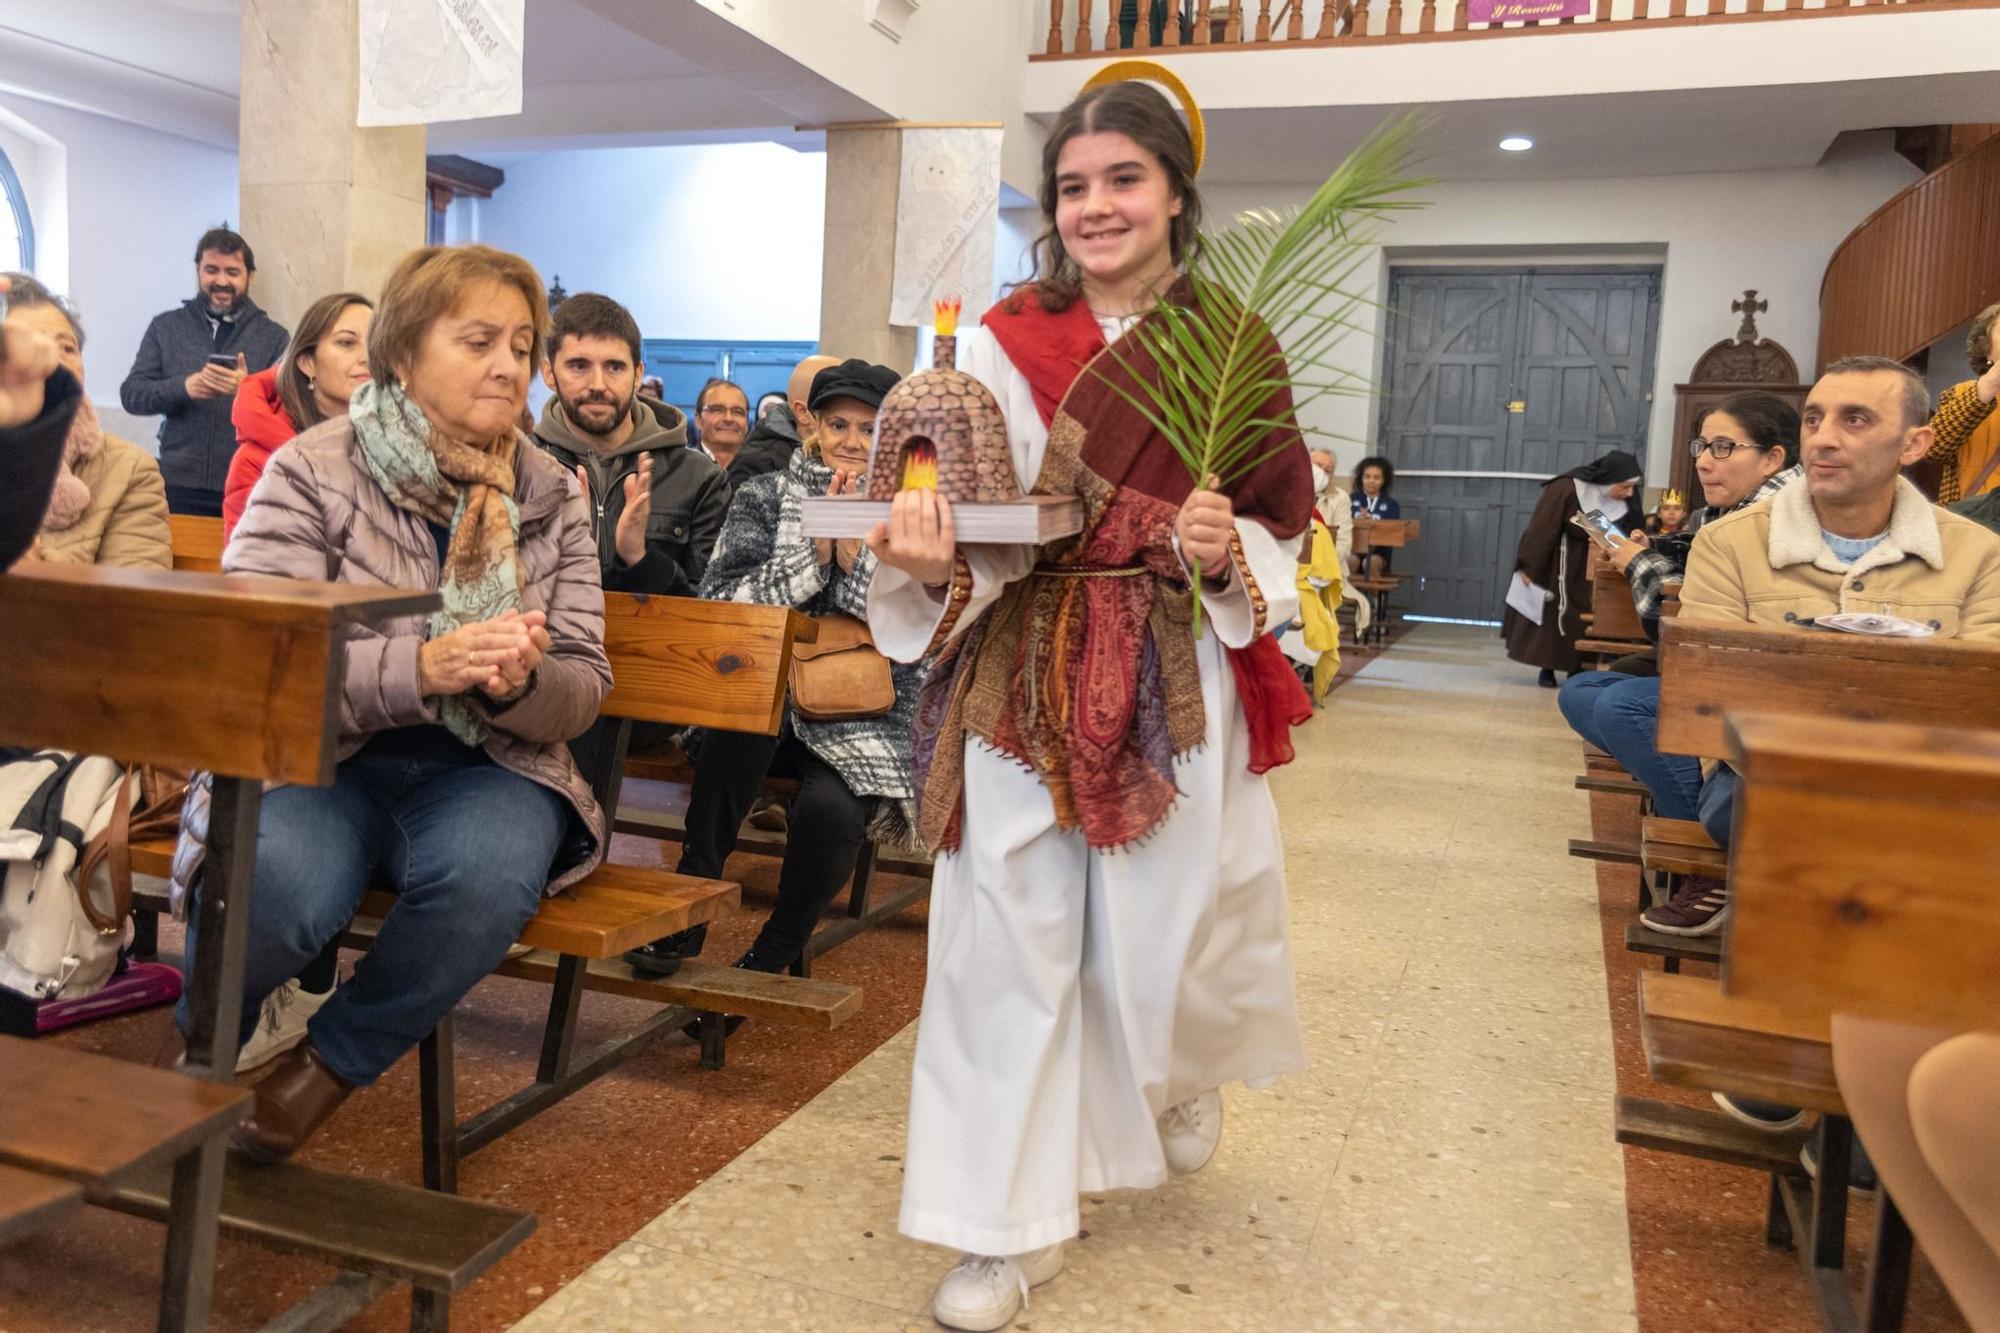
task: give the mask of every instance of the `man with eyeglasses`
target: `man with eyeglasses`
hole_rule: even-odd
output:
[[[697,397],[695,411],[700,446],[725,473],[748,437],[750,426],[750,410],[748,396],[741,387],[728,380],[719,377],[708,380]]]

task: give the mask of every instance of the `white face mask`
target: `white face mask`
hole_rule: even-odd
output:
[[[1311,469],[1313,488],[1313,494],[1318,495],[1324,493],[1328,483],[1329,475],[1327,469],[1317,464],[1312,464]]]

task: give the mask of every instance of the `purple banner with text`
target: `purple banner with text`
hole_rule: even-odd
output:
[[[1587,17],[1593,13],[1593,0],[1465,0],[1468,7],[1467,18],[1470,23],[1485,23],[1532,22],[1551,19]]]

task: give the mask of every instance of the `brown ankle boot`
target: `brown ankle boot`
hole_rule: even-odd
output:
[[[324,1065],[309,1040],[278,1058],[270,1074],[256,1087],[251,1116],[236,1129],[232,1145],[259,1165],[270,1165],[290,1157],[339,1107],[353,1091]]]

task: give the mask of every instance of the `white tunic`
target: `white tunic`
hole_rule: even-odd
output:
[[[1224,647],[1248,644],[1255,618],[1239,578],[1228,592],[1204,597],[1205,636],[1195,645],[1207,717],[1204,743],[1174,766],[1180,797],[1169,817],[1145,840],[1116,850],[1091,850],[1080,831],[1060,831],[1048,793],[1035,773],[977,741],[966,742],[961,850],[938,858],[930,910],[928,972],[915,1061],[900,1230],[912,1237],[984,1255],[1016,1255],[1076,1234],[1078,1191],[1155,1187],[1168,1175],[1154,1120],[1169,1107],[1234,1080],[1258,1085],[1305,1064],[1296,1011],[1277,814],[1264,779],[1248,772],[1248,736]],[[961,337],[957,365],[991,388],[1006,414],[1017,475],[1031,486],[1049,439],[1027,383],[984,328]],[[871,584],[868,622],[882,651],[903,660],[920,654],[936,630],[944,602],[901,571],[882,565]],[[1238,525],[1246,556],[1268,603],[1268,628],[1284,626],[1296,612],[1295,553],[1248,520]],[[1033,548],[962,547],[975,578],[960,632],[1035,563]],[[1125,331],[1118,321],[1100,321],[1109,339]]]

